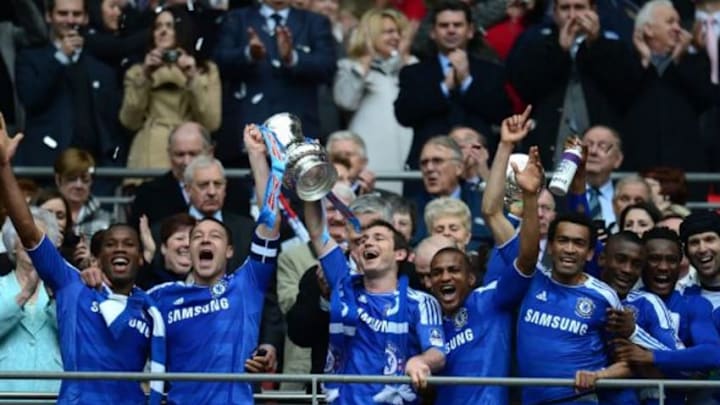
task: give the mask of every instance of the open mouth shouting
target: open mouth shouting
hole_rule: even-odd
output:
[[[211,249],[207,248],[203,248],[199,251],[198,258],[198,267],[202,268],[206,268],[211,266],[213,262],[214,257],[214,253]]]
[[[112,274],[123,274],[128,272],[129,268],[130,260],[126,256],[121,256],[119,255],[111,257]]]
[[[440,301],[445,302],[453,302],[457,297],[457,288],[453,285],[449,284],[445,284],[440,287],[438,297]]]

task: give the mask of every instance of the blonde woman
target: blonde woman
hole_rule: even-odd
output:
[[[398,11],[389,9],[381,10],[372,9],[364,14],[358,26],[351,36],[348,45],[348,57],[340,60],[334,84],[333,94],[336,104],[342,109],[353,112],[348,129],[360,135],[365,141],[369,158],[369,170],[376,171],[402,171],[412,140],[412,129],[400,125],[395,118],[393,104],[398,94],[398,82],[399,72],[403,66],[417,62],[416,58],[408,53],[408,32],[409,26],[406,18]],[[378,182],[377,187],[398,192],[402,192],[402,184],[398,182]]]
[[[471,212],[467,205],[462,201],[454,198],[446,197],[442,197],[433,200],[425,206],[424,217],[426,227],[430,235],[441,235],[449,238],[455,241],[460,249],[464,252],[471,238]]]

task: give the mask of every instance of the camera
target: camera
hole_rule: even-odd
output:
[[[179,51],[174,49],[169,49],[171,50],[165,50],[162,55],[162,61],[166,63],[176,63],[180,56],[180,52]]]

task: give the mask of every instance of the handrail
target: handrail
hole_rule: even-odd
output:
[[[312,402],[317,405],[319,397],[314,390],[316,382],[410,384],[410,377],[400,376],[356,375],[313,374],[260,374],[200,373],[156,373],[134,372],[51,372],[29,371],[2,371],[0,375],[0,380],[31,380],[35,379],[46,380],[70,379],[79,380],[124,380],[145,381],[154,380],[177,381],[193,381],[206,382],[210,381],[233,382],[262,382],[266,381],[283,382],[311,382],[313,386]],[[514,386],[574,386],[574,380],[569,378],[528,378],[506,377],[481,377],[429,376],[428,384],[457,385],[491,385]],[[662,388],[720,388],[720,381],[710,380],[673,380],[651,379],[604,379],[597,381],[597,386],[603,388],[659,388],[662,393]],[[0,399],[5,395],[12,395],[16,393],[0,393]],[[662,394],[659,399],[660,405],[665,402]]]

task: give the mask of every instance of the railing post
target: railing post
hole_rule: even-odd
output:
[[[312,400],[312,405],[318,405],[317,390],[317,377],[313,374],[311,380],[312,389],[311,387]]]
[[[658,383],[659,395],[659,405],[664,405],[665,403],[664,382],[663,384],[662,380]]]

